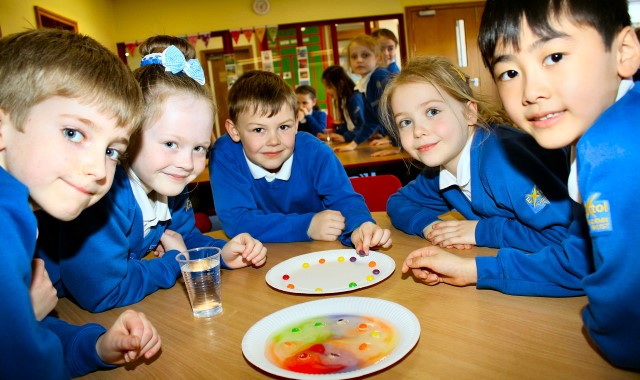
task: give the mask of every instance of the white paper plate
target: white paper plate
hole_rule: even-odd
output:
[[[354,249],[340,249],[315,252],[293,257],[271,268],[266,275],[266,282],[271,286],[276,289],[291,293],[308,294],[327,294],[344,292],[356,290],[373,285],[389,277],[395,271],[395,261],[386,254],[370,250],[369,256],[359,256]]]
[[[340,297],[324,299],[303,303],[280,310],[262,319],[252,326],[243,337],[242,344],[242,350],[244,355],[249,362],[265,371],[274,375],[295,379],[346,379],[366,375],[383,369],[395,363],[408,354],[418,341],[420,334],[420,325],[418,319],[410,310],[396,303],[381,299],[361,297]],[[381,360],[370,366],[347,372],[327,374],[307,374],[290,371],[277,366],[268,359],[265,353],[269,339],[273,333],[294,323],[310,318],[321,316],[342,315],[340,314],[367,316],[374,317],[390,324],[398,335],[398,344],[394,350]]]

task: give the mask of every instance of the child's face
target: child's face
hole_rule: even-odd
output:
[[[311,94],[296,94],[297,98],[297,104],[299,109],[302,109],[306,110],[306,113],[310,113],[313,109],[316,103],[316,100],[311,98]]]
[[[118,127],[115,119],[106,117],[95,105],[87,105],[74,98],[52,97],[41,102],[32,107],[24,123],[22,131],[18,131],[8,115],[0,109],[0,162],[7,171],[28,187],[32,209],[42,209],[57,219],[68,221],[77,217],[81,211],[94,204],[105,195],[111,186],[119,156],[126,151],[130,132],[128,128]]]
[[[400,85],[396,88],[391,99],[391,107],[393,112],[395,125],[398,129],[402,146],[412,157],[430,167],[436,167],[443,166],[452,173],[456,173],[459,156],[465,145],[474,125],[476,121],[475,105],[471,103],[469,107],[455,100],[443,91],[438,91],[433,85],[425,83],[412,83]]]
[[[375,69],[377,65],[377,58],[374,52],[365,46],[356,43],[352,43],[349,50],[349,58],[350,66],[353,72],[359,75],[364,77]]]
[[[325,88],[326,94],[332,98],[336,98],[336,90],[334,86],[324,80],[322,81]]]
[[[206,163],[206,153],[211,144],[213,117],[211,106],[206,100],[188,95],[173,95],[166,99],[162,106],[163,112],[153,124],[146,126],[142,132],[141,140],[134,157],[132,157],[131,167],[142,182],[148,192],[155,191],[160,194],[171,196],[179,195],[193,179],[204,170]]]
[[[377,40],[379,45],[382,52],[382,56],[384,65],[387,66],[395,60],[397,46],[394,41],[388,38],[384,37],[379,37]]]
[[[559,148],[575,143],[579,138],[615,100],[620,81],[616,60],[616,48],[606,51],[603,39],[594,28],[579,26],[570,22],[565,18],[559,23],[552,23],[553,28],[561,33],[558,37],[547,39],[541,38],[533,34],[525,21],[522,26],[522,31],[519,43],[520,51],[516,51],[511,47],[498,44],[495,52],[496,62],[493,73],[505,110],[517,125],[535,138],[540,145],[546,148]]]
[[[297,129],[294,110],[284,105],[277,114],[271,117],[256,114],[240,113],[236,124],[227,119],[226,128],[231,138],[236,142],[241,141],[247,158],[253,163],[271,172],[279,171],[283,163],[293,154]]]

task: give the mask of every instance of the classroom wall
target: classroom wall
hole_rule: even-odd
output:
[[[47,10],[78,22],[79,31],[92,37],[115,52],[117,39],[115,33],[116,25],[115,20],[114,5],[112,0],[0,0],[0,29],[3,35],[9,34],[36,28],[36,23],[34,6],[39,6]]]

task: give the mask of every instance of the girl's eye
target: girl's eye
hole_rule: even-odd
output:
[[[203,146],[199,146],[194,148],[194,151],[198,153],[203,153],[207,151],[207,148]]]
[[[118,150],[112,148],[108,148],[106,151],[106,153],[107,157],[115,161],[119,161],[121,154]]]
[[[546,57],[545,58],[543,62],[544,65],[553,65],[557,63],[562,60],[564,55],[561,53],[554,53],[552,54],[551,54]]]
[[[503,81],[507,81],[512,79],[518,76],[518,72],[514,70],[508,70],[498,75],[498,80]]]
[[[398,122],[397,121],[398,128],[402,129],[403,128],[407,127],[411,125],[411,121],[409,120],[402,120]]]
[[[66,127],[63,131],[63,135],[70,141],[75,142],[80,142],[85,139],[84,138],[85,136],[79,131],[75,129],[67,128]]]
[[[169,148],[173,148],[177,147],[177,144],[174,142],[165,142],[164,145]]]
[[[433,117],[437,115],[441,112],[440,110],[433,108],[431,108],[426,111],[426,115],[429,117]]]

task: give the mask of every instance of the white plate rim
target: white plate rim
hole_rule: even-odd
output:
[[[394,273],[396,266],[395,261],[389,256],[381,252],[371,250],[368,256],[360,256],[355,253],[355,249],[334,249],[330,250],[317,251],[295,256],[277,264],[269,270],[265,276],[266,283],[273,288],[287,293],[313,295],[323,295],[350,292],[355,291],[372,286],[385,280]],[[378,268],[381,268],[380,274],[372,281],[360,283],[355,288],[344,287],[337,290],[327,291],[320,291],[301,289],[296,288],[290,289],[280,285],[277,283],[282,281],[282,272],[287,273],[283,269],[287,267],[295,268],[306,262],[315,261],[319,256],[326,257],[329,255],[344,255],[346,259],[347,257],[355,255],[358,260],[376,260]]]
[[[394,302],[382,299],[363,297],[334,297],[298,304],[282,309],[263,318],[254,324],[245,334],[242,340],[242,352],[246,359],[255,366],[271,374],[293,379],[320,379],[324,380],[347,379],[367,375],[384,369],[394,364],[406,356],[416,345],[420,336],[420,323],[415,314],[405,307]],[[267,340],[275,330],[304,319],[322,315],[332,314],[346,314],[374,316],[383,320],[392,325],[400,336],[398,346],[384,359],[370,366],[356,370],[347,372],[327,374],[306,374],[286,370],[277,366],[269,361],[264,352]],[[389,319],[394,316],[394,320]]]

